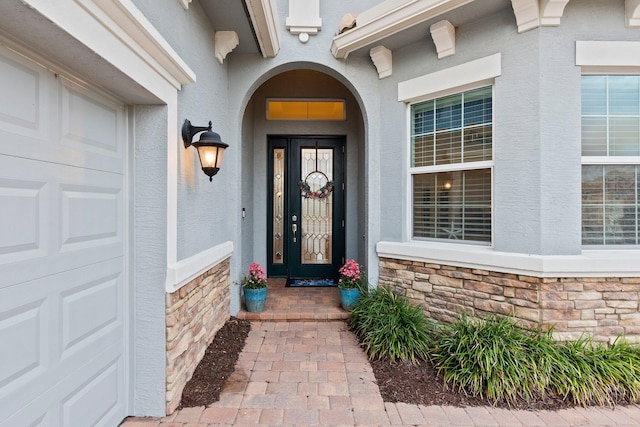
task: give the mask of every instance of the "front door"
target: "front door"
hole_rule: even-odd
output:
[[[268,201],[268,275],[272,277],[307,278],[337,278],[339,268],[344,260],[344,176],[343,171],[344,137],[269,136]]]

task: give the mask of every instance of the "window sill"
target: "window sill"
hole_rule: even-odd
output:
[[[509,252],[499,252],[491,248],[482,246],[433,242],[414,241],[406,242],[394,242],[380,241],[376,247],[378,257],[406,260],[468,268],[539,277],[640,277],[640,249],[619,250],[615,249],[599,250],[584,250],[579,255],[532,255]]]

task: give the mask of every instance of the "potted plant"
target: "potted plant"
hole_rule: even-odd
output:
[[[267,280],[265,270],[257,263],[252,263],[249,268],[249,274],[244,276],[241,281],[242,288],[243,288],[246,307],[248,312],[260,312],[264,309],[267,293]]]
[[[360,266],[354,259],[348,259],[345,263],[339,270],[340,276],[338,286],[340,290],[341,305],[344,310],[351,311],[359,299],[365,282]]]

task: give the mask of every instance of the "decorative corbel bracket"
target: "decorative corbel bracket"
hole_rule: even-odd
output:
[[[516,19],[516,21],[518,28],[518,34],[532,29],[538,28],[540,24],[540,12],[538,0],[511,0],[512,5]]]
[[[569,0],[511,0],[518,27],[518,32],[520,33],[543,26],[559,26],[566,6]]]
[[[381,45],[375,47],[370,50],[370,56],[377,70],[380,79],[387,77],[392,75],[392,51],[385,47]]]
[[[431,25],[430,30],[436,49],[438,56],[438,60],[455,54],[455,28],[448,20],[443,20]]]
[[[628,27],[640,27],[640,0],[625,0],[625,25]]]
[[[559,26],[566,6],[569,0],[541,0],[540,11],[540,26]]]
[[[239,44],[239,39],[237,33],[234,31],[216,31],[214,37],[214,43],[215,55],[219,62],[222,64],[227,55]]]
[[[186,10],[188,10],[189,6],[192,1],[193,0],[178,0],[178,1],[182,7]]]
[[[322,21],[320,17],[319,4],[319,0],[289,0],[289,14],[286,20],[286,28],[293,34],[297,34],[301,43],[306,43],[309,39],[309,35],[316,35],[321,29],[322,25]]]

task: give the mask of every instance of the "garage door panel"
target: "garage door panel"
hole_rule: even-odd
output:
[[[47,232],[42,214],[47,202],[47,196],[46,192],[47,184],[41,180],[0,178],[0,225],[1,230],[0,237],[0,264],[44,257],[48,250],[46,246]],[[8,175],[6,169],[4,173]]]
[[[97,96],[94,92],[89,91],[63,78],[61,87],[62,95],[61,126],[62,141],[66,145],[73,146],[107,155],[120,157],[123,147],[118,141],[122,141],[121,116],[123,112],[122,106],[111,102],[106,98]]]
[[[3,95],[0,99],[0,140],[12,142],[0,144],[0,154],[8,155],[119,173],[123,173],[126,144],[126,126],[125,107],[108,96],[91,90],[62,77],[6,48],[0,47],[0,90]]]
[[[35,377],[44,372],[47,363],[46,352],[48,345],[46,338],[47,327],[46,322],[46,311],[43,315],[43,306],[45,299],[41,299],[8,309],[0,310],[0,339],[3,349],[0,366],[0,389],[7,387],[13,382],[17,380],[24,382]]]
[[[61,235],[61,251],[66,252],[90,246],[101,246],[122,240],[121,232],[122,228],[120,212],[122,208],[122,188],[88,187],[62,185],[60,193],[62,213]]]
[[[20,410],[14,413],[8,412],[0,413],[0,427],[33,426],[57,426],[72,427],[101,426],[110,427],[119,425],[124,417],[125,409],[121,397],[124,393],[125,384],[123,380],[125,367],[124,359],[120,356],[114,356],[113,350],[78,367],[77,371],[71,377],[67,377],[43,391],[42,395],[37,399],[32,400]],[[0,409],[4,404],[0,402]]]
[[[16,351],[1,356],[0,376],[3,380],[0,386],[0,420],[2,414],[18,407],[19,402],[29,402],[45,392],[46,388],[76,374],[77,368],[92,360],[109,354],[113,360],[123,352],[122,330],[124,326],[124,306],[122,259],[115,259],[58,274],[0,290],[0,338],[7,339],[2,343],[15,344]]]
[[[127,393],[127,336],[125,316],[128,312],[125,246],[127,233],[125,185],[127,181],[127,109],[120,102],[75,78],[56,74],[21,54],[0,45],[0,159],[0,359],[0,427],[117,425],[126,415]]]
[[[79,427],[100,425],[105,423],[100,420],[108,419],[109,413],[113,411],[119,404],[118,394],[119,388],[119,368],[118,364],[119,360],[115,360],[101,370],[96,373],[92,373],[92,377],[78,389],[73,391],[67,398],[62,401],[62,425],[71,427],[75,426]]]
[[[61,294],[61,303],[62,317],[61,321],[62,337],[62,359],[66,358],[64,354],[85,346],[90,346],[92,341],[96,339],[110,328],[118,327],[117,322],[121,321],[120,311],[118,305],[122,296],[119,291],[123,279],[118,272],[113,274],[68,290]]]
[[[0,101],[0,127],[9,131],[45,141],[47,140],[47,128],[49,113],[43,110],[50,104],[47,86],[43,81],[47,76],[47,70],[36,66],[15,53],[5,48],[0,48],[0,74],[4,78],[0,80],[0,91],[3,95],[3,101]]]
[[[0,268],[4,269],[0,277],[0,288],[26,282],[47,275],[122,256],[124,241],[123,205],[124,200],[122,175],[85,169],[27,159],[14,158],[0,155]]]

